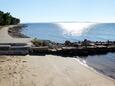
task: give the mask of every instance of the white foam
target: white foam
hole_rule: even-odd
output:
[[[88,66],[85,59],[82,59],[80,60],[80,58],[79,57],[75,58],[76,61],[82,65],[84,65],[85,67],[87,67],[87,68],[92,68]],[[81,61],[82,60],[82,61]]]
[[[95,23],[58,23],[59,26],[62,27],[63,31],[64,31],[63,34],[75,36],[80,36],[85,32],[87,31],[89,26]]]

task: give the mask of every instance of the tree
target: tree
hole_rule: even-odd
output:
[[[4,14],[1,10],[0,13],[0,26],[2,24],[3,20],[3,14]]]
[[[20,19],[16,18],[11,16],[10,13],[6,12],[8,13],[5,13],[1,11],[0,12],[0,25],[9,25],[16,24],[20,23]]]

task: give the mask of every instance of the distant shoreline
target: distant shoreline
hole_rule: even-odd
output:
[[[7,34],[9,32],[10,29],[12,29],[12,31],[15,31],[15,30],[13,30],[13,29],[16,29],[18,27],[18,28],[15,33],[17,33],[18,32],[20,34],[20,30],[22,29],[20,27],[22,27],[22,26],[14,25],[14,26],[7,26],[1,29],[2,31],[1,31],[1,34],[3,34],[3,36],[0,37],[0,40],[4,36],[7,42],[12,43],[13,42],[14,43],[15,42],[15,43],[24,42],[25,41],[27,43],[31,41],[30,38],[25,38],[22,36],[21,37],[18,35],[18,37],[14,37],[12,38],[12,36],[9,36],[9,34]],[[71,53],[71,51],[75,51],[76,49],[73,48],[73,49],[68,49],[68,48],[71,48],[68,46],[68,48],[67,48],[67,46],[65,47],[65,49],[62,50],[51,51],[50,52],[48,51],[48,53],[53,55],[53,54],[55,55],[55,54],[60,56],[62,54],[62,55],[66,55],[67,57],[69,57],[69,55],[71,55],[71,54],[74,55],[74,53],[76,53],[76,52],[73,52]],[[38,51],[37,48],[34,48],[37,53],[41,54],[44,53],[47,54],[47,50],[45,50],[45,52],[44,52],[44,49],[42,50],[42,48],[41,49],[39,49],[40,47],[38,47]],[[104,50],[105,48],[101,50]],[[28,41],[25,40],[27,39]],[[12,34],[14,34],[14,32]],[[83,55],[83,53],[81,53]],[[15,36],[15,35],[12,35]],[[9,28],[11,28],[9,29]],[[1,41],[2,42],[2,40]],[[12,41],[12,40],[14,40]],[[43,48],[45,48],[43,47]],[[54,50],[52,49],[52,50]],[[92,49],[91,50],[92,51]],[[82,51],[84,51],[82,50]],[[19,29],[19,30],[18,30]],[[19,31],[19,32],[18,31]],[[11,32],[10,32],[11,33]],[[4,41],[4,40],[3,40]],[[71,43],[70,43],[71,44]],[[58,49],[58,48],[57,48]],[[40,51],[39,51],[40,50]],[[78,50],[79,51],[79,50]],[[73,53],[73,54],[72,53]]]
[[[8,34],[14,38],[31,38],[27,36],[26,35],[21,33],[22,29],[26,27],[27,27],[27,26],[23,24],[18,24],[20,25],[17,25],[11,28],[9,28],[8,33]]]

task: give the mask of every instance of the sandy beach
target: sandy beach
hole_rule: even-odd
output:
[[[29,38],[15,38],[11,37],[8,33],[8,29],[13,27],[17,25],[11,25],[9,26],[5,26],[0,29],[0,43],[28,43],[33,39]]]
[[[47,55],[45,56],[0,56],[0,86],[115,86],[115,80],[103,75],[96,72],[91,69],[87,68],[79,63],[75,58],[66,58],[58,56]],[[12,38],[12,37],[8,35],[8,28],[13,26],[7,26],[1,29],[0,30],[0,43],[29,43],[31,40],[31,38]]]
[[[103,75],[97,73],[83,66],[76,61],[75,58],[65,58],[57,56],[53,56],[50,55],[46,56],[0,56],[0,86],[115,86],[115,80],[113,80]]]

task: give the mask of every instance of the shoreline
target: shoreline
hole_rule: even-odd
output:
[[[44,86],[50,85],[53,86],[115,86],[115,80],[112,79],[107,77],[107,76],[99,74],[92,70],[85,67],[76,61],[75,58],[65,58],[58,56],[47,55],[45,56],[0,56],[0,81],[0,86],[13,86],[11,85],[19,86],[23,85],[24,86],[39,86],[37,85]],[[9,77],[11,78],[8,78]]]
[[[14,38],[8,34],[9,27],[10,28],[12,28],[17,26],[19,25],[8,25],[10,26],[5,26],[0,29],[0,43],[30,43],[32,39],[33,38],[19,38],[21,37],[15,38],[14,36]],[[18,34],[18,33],[17,32],[17,34]]]
[[[13,27],[8,29],[8,33],[11,37],[16,38],[31,38],[27,36],[21,33],[21,32],[23,29],[23,28],[27,27],[27,26],[23,24],[18,24],[20,25],[17,25]]]
[[[96,72],[96,73],[101,75],[102,76],[106,76],[107,78],[115,80],[115,77],[110,76],[112,75],[107,75],[106,73],[102,72],[99,71],[102,69],[98,70],[90,66],[86,63],[86,59],[85,61],[84,59],[85,63],[82,61],[81,62],[79,58],[82,58],[80,57],[76,57],[75,59],[78,63],[91,70],[92,71]]]
[[[26,38],[18,38],[17,37],[16,38],[15,37],[13,38],[11,36],[7,37],[9,34],[7,34],[7,36],[5,36],[5,38],[9,38],[10,37],[10,40],[12,38],[12,39],[15,39],[15,42],[16,42],[16,39],[18,40],[17,42],[19,41],[19,39],[24,39],[20,41],[23,42],[23,40],[25,40]],[[15,26],[12,26],[12,27],[6,26],[7,28],[5,32],[7,31],[7,33],[8,33],[8,31],[9,29],[8,28],[11,28]],[[6,40],[11,43],[10,41],[8,41],[8,39]],[[16,32],[19,31],[18,29]],[[4,28],[2,28],[3,30]],[[27,38],[27,39],[29,39]],[[16,25],[17,26],[17,25]],[[19,28],[20,29],[20,28]],[[5,33],[6,34],[6,33]],[[13,41],[12,42],[13,42]],[[44,56],[45,57],[45,56]]]

